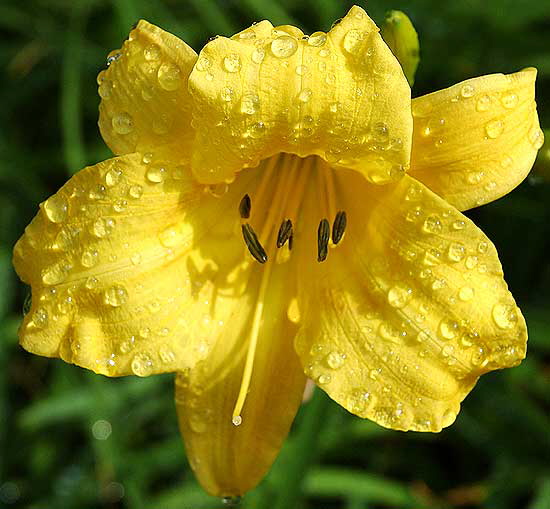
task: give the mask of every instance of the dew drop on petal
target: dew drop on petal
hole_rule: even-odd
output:
[[[517,94],[513,93],[509,93],[502,96],[501,101],[504,107],[508,109],[512,109],[516,107],[519,101],[519,98]]]
[[[343,44],[345,51],[351,54],[354,54],[360,51],[362,47],[362,43],[365,38],[366,34],[364,31],[359,30],[355,29],[350,29],[344,37]]]
[[[86,250],[82,253],[81,258],[81,263],[84,267],[89,268],[93,267],[97,264],[99,259],[97,250]]]
[[[241,67],[241,62],[240,58],[238,54],[230,54],[223,59],[223,64],[224,68],[227,72],[234,73],[238,72]]]
[[[153,43],[149,45],[143,50],[144,58],[149,61],[154,61],[159,59],[161,55],[161,51],[159,46],[157,44]]]
[[[139,199],[142,195],[143,193],[143,189],[141,185],[132,185],[129,189],[128,191],[128,195],[133,198],[135,199]]]
[[[445,340],[450,340],[455,338],[458,332],[458,323],[450,320],[445,319],[440,322],[439,327],[439,333],[441,338]]]
[[[144,377],[149,375],[153,372],[154,366],[153,360],[149,354],[141,352],[136,354],[133,358],[131,364],[131,368],[133,373],[138,376]]]
[[[157,164],[147,169],[146,173],[146,177],[150,182],[155,183],[161,183],[165,180],[166,176],[166,167]]]
[[[345,361],[345,356],[337,352],[332,351],[328,354],[326,358],[326,364],[327,364],[329,368],[336,370],[342,367]]]
[[[111,121],[113,129],[117,134],[124,135],[131,133],[134,129],[134,125],[132,116],[129,113],[123,112],[113,116],[112,121]]]
[[[387,297],[388,302],[391,306],[399,309],[404,307],[410,300],[412,296],[412,291],[410,288],[400,285],[396,285],[391,288],[388,292]]]
[[[498,303],[493,306],[492,312],[492,317],[494,322],[499,328],[504,329],[509,329],[515,326],[518,319],[516,310],[515,306],[509,303]]]
[[[311,99],[312,93],[311,89],[307,88],[306,88],[302,90],[301,91],[298,96],[298,100],[301,102],[306,103]]]
[[[490,109],[491,105],[491,100],[490,96],[485,94],[486,95],[483,95],[478,99],[476,103],[476,107],[477,111],[482,112],[488,111]]]
[[[307,42],[309,46],[317,47],[321,47],[322,46],[326,43],[327,37],[326,33],[319,31],[318,31],[309,36]]]
[[[264,50],[260,48],[256,48],[251,54],[251,58],[254,63],[259,64],[264,60],[265,56],[265,52]]]
[[[473,86],[469,84],[464,84],[466,85],[463,85],[460,92],[462,97],[464,98],[468,98],[472,97],[475,93],[475,90]]]
[[[47,311],[43,308],[42,309],[41,307],[36,309],[34,313],[32,315],[32,321],[33,325],[37,328],[43,328],[47,326],[48,322],[48,315]]]
[[[474,296],[474,289],[470,287],[466,286],[465,286],[461,288],[460,289],[458,293],[459,299],[466,302],[466,301],[470,301]]]
[[[103,297],[104,303],[113,307],[118,307],[126,303],[128,296],[127,290],[121,285],[113,285],[104,291]]]
[[[501,135],[504,129],[504,122],[498,118],[497,120],[493,120],[489,122],[485,125],[485,131],[488,138],[495,139]]]
[[[240,108],[242,113],[246,114],[251,115],[257,112],[260,106],[260,100],[258,95],[254,94],[244,94],[241,100],[241,106]]]
[[[66,202],[61,196],[57,195],[52,195],[49,199],[45,201],[43,206],[45,214],[49,220],[55,223],[60,223],[64,221],[67,217],[68,207]]]
[[[290,57],[296,53],[298,46],[297,40],[288,35],[281,35],[272,41],[270,48],[273,55],[278,58],[286,58]]]
[[[177,90],[181,85],[183,80],[181,70],[176,64],[172,63],[164,63],[158,68],[157,76],[159,84],[164,90],[171,91]]]

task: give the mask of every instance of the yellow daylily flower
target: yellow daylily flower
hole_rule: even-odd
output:
[[[108,376],[176,372],[176,405],[191,465],[206,491],[221,496],[240,495],[255,486],[270,467],[298,409],[308,377],[350,412],[396,430],[438,431],[454,422],[461,402],[483,373],[518,364],[526,353],[526,324],[504,281],[496,250],[488,238],[461,211],[493,200],[509,192],[526,176],[542,143],[534,98],[535,69],[476,78],[411,101],[407,79],[370,18],[357,6],[329,31],[305,36],[298,28],[261,22],[229,38],[219,37],[207,43],[198,55],[181,40],[142,20],[98,78],[101,100],[99,125],[103,136],[116,157],[80,171],[44,204],[14,249],[14,263],[20,277],[32,286],[32,306],[20,329],[20,342],[29,352],[60,358]]]

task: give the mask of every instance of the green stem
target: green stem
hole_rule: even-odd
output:
[[[285,509],[297,507],[297,503],[302,492],[303,481],[310,466],[317,457],[320,433],[324,424],[327,413],[330,407],[330,400],[324,392],[316,390],[312,399],[304,409],[303,417],[298,429],[293,438],[293,446],[288,456],[292,459],[280,470],[277,480],[276,492],[278,497],[272,509]],[[269,507],[269,504],[263,506]]]

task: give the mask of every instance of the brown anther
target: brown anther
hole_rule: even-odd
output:
[[[328,245],[330,237],[330,225],[327,219],[325,218],[320,221],[318,229],[318,263],[326,260],[328,253]]]
[[[347,222],[347,216],[345,211],[339,211],[336,215],[333,225],[332,230],[332,241],[335,245],[339,243],[343,236],[346,228]]]
[[[291,237],[293,233],[292,221],[290,219],[286,219],[282,221],[279,229],[277,237],[277,243],[276,241],[277,248],[281,248]]]
[[[257,261],[261,263],[265,263],[268,258],[266,253],[263,247],[258,239],[256,234],[250,224],[246,223],[241,225],[243,237],[246,245],[250,253]]]
[[[239,209],[240,217],[244,219],[246,219],[250,217],[251,207],[251,200],[249,195],[245,194],[241,200],[239,205]]]

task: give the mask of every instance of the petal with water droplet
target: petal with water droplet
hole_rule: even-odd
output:
[[[242,260],[244,246],[241,237],[233,234],[239,223],[237,205],[258,172],[240,176],[226,194],[213,196],[195,183],[188,168],[186,172],[178,171],[176,180],[171,164],[166,164],[165,178],[159,183],[146,177],[149,166],[139,153],[109,160],[87,168],[78,173],[43,206],[15,247],[14,263],[19,276],[33,287],[32,307],[20,330],[21,344],[30,352],[48,356],[59,356],[68,361],[109,376],[136,374],[143,376],[156,373],[179,371],[205,358],[219,336],[224,323],[230,322],[238,306],[246,279],[240,278],[227,282],[228,275]],[[53,204],[63,204],[63,214],[55,216],[57,222],[51,221]],[[117,213],[112,205],[126,199],[125,211]],[[114,185],[104,186],[98,199],[96,192],[106,180]],[[226,213],[233,206],[235,214]]]
[[[187,79],[197,58],[196,53],[185,43],[171,34],[143,20],[138,24],[120,50],[120,56],[105,70],[98,77],[99,90],[101,97],[99,125],[103,138],[115,154],[119,155],[138,151],[145,152],[157,150],[159,146],[173,144],[175,152],[181,151],[189,144],[192,138],[190,107],[190,98],[187,88]]]
[[[197,130],[196,142],[193,147],[193,172],[202,183],[216,183],[229,179],[244,167],[254,166],[261,160],[280,152],[292,153],[301,156],[318,155],[336,165],[355,169],[373,182],[384,183],[397,179],[408,168],[412,127],[410,107],[410,89],[399,64],[380,36],[378,28],[360,7],[352,7],[347,16],[326,34],[308,39],[295,27],[286,26],[273,28],[269,22],[263,21],[231,39],[219,37],[207,44],[200,53],[199,60],[189,78],[189,87],[194,101],[193,124]],[[231,101],[226,100],[228,88],[232,91]],[[262,125],[261,132],[253,128]]]
[[[495,74],[472,79],[413,100],[414,132],[410,174],[459,209],[464,210],[490,202],[506,194],[518,185],[530,171],[541,143],[541,135],[535,101],[535,87],[536,69],[530,68],[510,75]]]
[[[324,264],[303,263],[299,272],[301,323],[295,344],[306,374],[339,403],[355,414],[372,419],[385,427],[404,430],[437,431],[451,424],[459,410],[460,403],[483,373],[518,364],[525,354],[527,333],[524,320],[507,287],[494,246],[470,220],[420,183],[405,175],[399,183],[377,186],[368,183],[353,171],[336,176],[338,188],[342,190],[342,204],[348,215],[347,242],[332,251]],[[337,369],[326,360],[332,351],[345,356],[345,362]],[[438,226],[426,232],[424,226],[427,219]],[[480,262],[473,265],[467,262],[474,255]],[[301,242],[314,242],[313,234]]]

